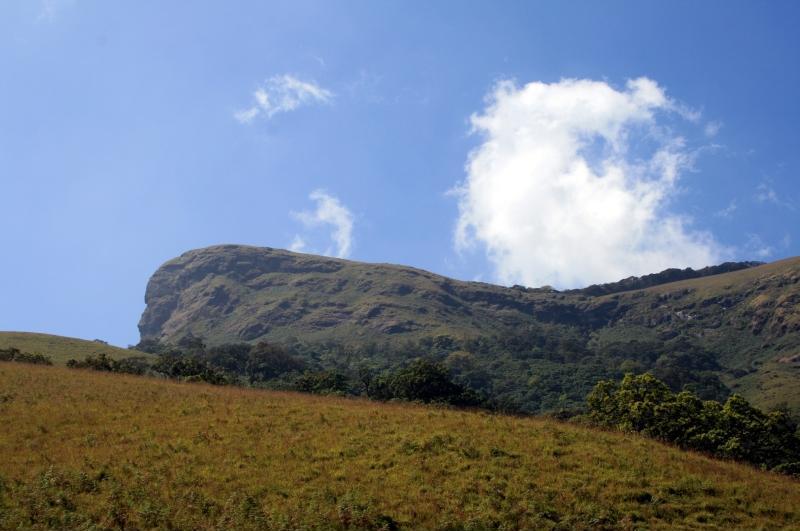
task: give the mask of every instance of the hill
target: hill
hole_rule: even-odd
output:
[[[110,358],[117,360],[135,356],[154,357],[149,354],[113,346],[99,341],[93,341],[40,333],[22,332],[0,332],[0,349],[16,348],[23,352],[31,354],[39,354],[49,357],[54,364],[63,365],[70,359],[82,360],[89,356],[97,356],[103,353]]]
[[[267,341],[293,345],[302,344],[295,352],[323,368],[355,372],[365,364],[377,370],[389,369],[416,356],[432,357],[448,365],[453,374],[472,387],[505,401],[521,411],[538,412],[569,408],[581,403],[595,382],[603,378],[619,379],[624,373],[651,371],[676,390],[687,386],[707,398],[723,399],[735,391],[762,408],[787,407],[800,417],[800,262],[799,257],[768,264],[726,264],[697,271],[673,270],[612,284],[562,292],[547,288],[504,287],[483,283],[458,281],[413,268],[382,264],[368,264],[266,248],[226,245],[190,251],[160,267],[149,281],[145,298],[147,305],[139,326],[143,339],[176,343],[187,337],[200,337],[208,344]],[[647,286],[640,289],[618,291],[633,286]]]
[[[0,367],[0,511],[0,528],[339,529],[554,529],[711,528],[774,529],[800,526],[800,484],[789,478],[679,450],[636,436],[594,430],[546,419],[525,418],[416,406],[211,386],[3,362]]]

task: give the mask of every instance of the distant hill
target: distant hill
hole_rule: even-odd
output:
[[[277,342],[336,343],[354,346],[374,344],[378,347],[358,354],[359,359],[386,360],[388,349],[422,352],[407,345],[430,339],[423,352],[445,361],[459,377],[488,392],[524,404],[523,410],[539,411],[579,404],[598,377],[617,377],[628,371],[652,371],[674,387],[689,385],[712,398],[736,391],[763,408],[786,404],[800,415],[800,257],[757,266],[752,263],[728,264],[698,271],[672,270],[619,283],[566,292],[458,281],[414,268],[383,264],[369,264],[257,247],[226,245],[190,251],[160,267],[148,282],[145,300],[147,305],[139,325],[142,338],[175,343],[187,336],[201,337],[209,344],[265,340]],[[489,345],[474,338],[493,338]],[[698,278],[661,283],[688,276]]]
[[[70,359],[82,360],[89,356],[97,356],[102,353],[115,360],[136,356],[154,357],[152,355],[113,346],[98,340],[86,340],[40,333],[20,332],[0,332],[0,349],[16,348],[23,352],[31,354],[41,354],[50,358],[54,364],[63,365]]]
[[[525,418],[419,406],[211,386],[59,368],[0,363],[0,466],[2,477],[0,529],[427,529],[800,529],[800,482],[736,463],[718,461],[633,435],[601,431],[541,418]]]
[[[749,261],[747,262],[728,262],[715,266],[711,266],[696,270],[689,268],[682,269],[672,268],[661,272],[638,277],[632,276],[617,282],[593,285],[585,288],[570,290],[566,290],[565,293],[571,293],[595,296],[605,295],[646,288],[668,283],[721,274],[763,265],[763,262]]]

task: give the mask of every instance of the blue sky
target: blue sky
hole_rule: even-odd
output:
[[[37,331],[135,344],[147,279],[161,263],[189,249],[220,243],[241,243],[339,255],[358,260],[408,264],[463,279],[568,287],[663,269],[735,259],[773,260],[800,254],[798,168],[800,10],[795,2],[331,2],[110,2],[83,0],[9,0],[0,4],[0,243],[1,329]]]

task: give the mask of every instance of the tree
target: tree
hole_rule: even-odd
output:
[[[741,396],[733,395],[723,405],[714,401],[703,401],[689,390],[673,394],[666,385],[649,374],[635,376],[628,373],[619,384],[611,381],[600,381],[587,398],[591,418],[597,423],[622,430],[639,432],[651,437],[676,444],[684,448],[707,452],[715,456],[748,462],[764,467],[790,473],[800,472],[800,439],[797,434],[797,427],[785,411],[765,413],[752,406]]]
[[[305,369],[306,365],[303,361],[292,356],[283,348],[280,346],[264,342],[259,342],[250,352],[245,369],[245,373],[251,383],[268,380],[282,375],[289,372],[295,371],[299,372]]]

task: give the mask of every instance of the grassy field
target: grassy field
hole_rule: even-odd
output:
[[[3,362],[0,375],[0,528],[119,529],[628,529],[771,529],[800,527],[800,483],[784,477],[687,453],[639,437],[593,430],[549,420],[295,394],[211,386]]]
[[[135,356],[141,356],[150,357],[151,355],[132,351],[98,342],[48,334],[24,332],[0,332],[0,349],[13,347],[30,354],[41,354],[50,358],[54,364],[63,365],[70,359],[82,360],[87,356],[91,355],[96,356],[103,353],[114,359],[120,359]]]

